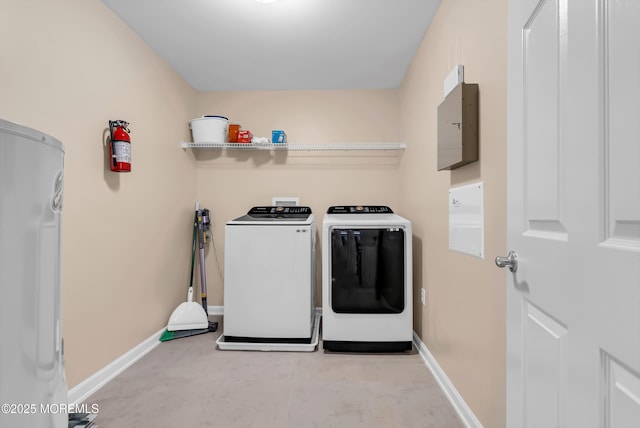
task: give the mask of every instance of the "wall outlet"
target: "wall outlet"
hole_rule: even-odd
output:
[[[426,299],[426,292],[424,288],[421,288],[421,293],[420,297],[422,305],[425,305]]]

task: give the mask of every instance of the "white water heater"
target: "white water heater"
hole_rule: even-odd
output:
[[[68,426],[68,418],[64,406],[67,402],[67,388],[64,369],[61,323],[60,251],[64,148],[60,141],[38,131],[0,119],[0,387],[0,427],[25,428],[62,428]]]

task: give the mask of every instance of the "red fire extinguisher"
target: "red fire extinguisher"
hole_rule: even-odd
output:
[[[129,135],[128,122],[121,120],[109,121],[109,124],[111,138],[110,145],[110,154],[111,158],[110,165],[111,171],[118,172],[131,172],[131,143]]]

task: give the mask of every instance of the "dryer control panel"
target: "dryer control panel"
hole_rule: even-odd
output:
[[[393,214],[393,211],[388,206],[366,205],[359,205],[355,206],[332,206],[327,210],[327,214]]]

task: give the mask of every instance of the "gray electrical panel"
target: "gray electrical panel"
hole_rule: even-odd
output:
[[[438,107],[438,133],[437,171],[455,169],[478,160],[479,151],[478,146],[478,84],[466,83],[462,82],[455,87]]]

